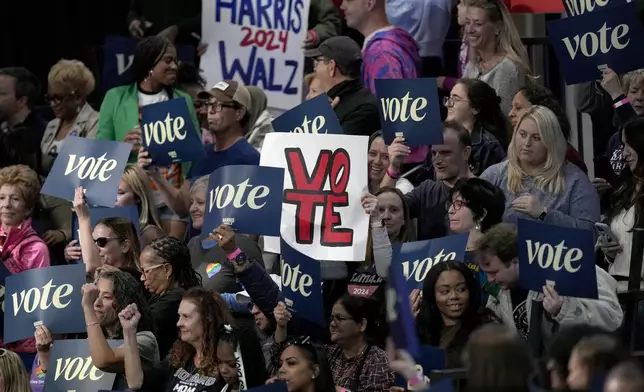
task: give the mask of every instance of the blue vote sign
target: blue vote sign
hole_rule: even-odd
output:
[[[139,221],[139,213],[137,205],[132,205],[128,206],[108,208],[104,207],[90,207],[90,221],[92,230],[100,220],[112,217],[119,217],[128,219],[134,224],[137,233],[141,233]],[[78,246],[80,246],[80,238],[78,222],[78,217],[73,213],[72,222],[72,239],[78,241]],[[82,259],[77,261],[79,263],[83,263]]]
[[[443,144],[443,132],[436,79],[432,78],[421,78],[417,79],[375,79],[376,95],[380,103],[379,110],[383,131],[383,137],[386,144],[391,144],[395,137],[404,137],[408,146],[419,146]]]
[[[43,194],[58,197],[69,201],[73,201],[76,187],[82,186],[85,190],[85,196],[87,204],[109,207],[113,207],[116,201],[119,184],[126,166],[132,146],[127,143],[112,141],[97,140],[68,136],[41,190]]]
[[[428,272],[435,265],[441,262],[453,260],[461,262],[464,262],[466,246],[467,248],[468,233],[464,233],[430,240],[423,241],[409,242],[401,244],[394,244],[392,247],[393,253],[392,264],[401,270],[405,278],[410,291],[416,288],[421,288]]]
[[[396,348],[405,350],[414,357],[418,357],[420,353],[414,318],[411,312],[409,297],[411,290],[400,266],[392,262],[389,268],[389,276],[386,299],[387,317],[390,333]]]
[[[278,381],[270,383],[267,384],[252,388],[247,390],[247,392],[288,392],[288,390],[286,382],[282,381]]]
[[[85,332],[86,328],[81,306],[81,287],[86,281],[85,265],[64,265],[29,270],[7,277],[5,281],[5,297],[6,295],[4,318],[4,341],[9,343],[34,336],[35,327],[41,322],[48,327],[52,333],[56,334]]]
[[[274,131],[279,132],[322,134],[343,134],[344,132],[334,111],[329,102],[329,98],[325,93],[305,102],[285,112],[273,120],[272,124]]]
[[[594,245],[594,232],[589,230],[561,227],[523,219],[518,219],[518,248],[520,285],[526,289],[541,292],[543,286],[549,285],[553,287],[560,296],[597,299],[598,293]]]
[[[143,144],[149,153],[154,165],[163,166],[169,166],[170,164],[184,161],[189,162],[195,162],[201,160],[205,155],[202,143],[196,129],[196,125],[193,121],[185,97],[181,97],[141,107],[141,116]]]
[[[6,299],[6,278],[12,275],[10,271],[6,267],[4,263],[0,262],[0,316],[2,316],[1,320],[0,329],[0,334],[4,335],[4,313],[5,305],[4,303]]]
[[[595,12],[604,10],[604,9],[629,3],[634,1],[632,0],[562,0],[566,13],[570,16],[576,16],[581,15],[587,13]]]
[[[293,315],[308,321],[319,326],[326,327],[323,309],[321,272],[319,262],[291,248],[282,238],[280,248],[282,259],[281,277],[282,279],[282,292],[286,306]]]
[[[94,366],[90,355],[88,343],[87,339],[70,340],[62,339],[56,341],[51,348],[49,365],[45,380],[45,392],[95,391],[100,390],[112,390],[116,378],[116,374],[101,371]],[[108,343],[112,349],[123,345],[123,341],[113,340],[107,340]]]
[[[102,91],[105,92],[111,88],[127,84],[133,82],[131,67],[133,63],[135,48],[140,41],[134,38],[115,36],[107,36],[105,39],[103,55]],[[185,62],[194,63],[195,59],[196,51],[195,47],[180,44],[177,48],[177,55],[179,60]]]
[[[619,74],[644,67],[644,56],[640,56],[644,51],[644,28],[640,20],[635,3],[629,3],[623,5],[605,8],[598,12],[592,12],[573,17],[552,21],[547,24],[548,37],[560,63],[566,81],[569,85],[601,79],[602,69],[609,67]]]
[[[221,167],[210,174],[206,205],[206,213],[204,219],[204,228],[201,235],[202,243],[207,248],[213,241],[207,239],[208,235],[221,224],[227,224],[240,233],[249,234],[279,236],[282,208],[282,197],[284,177],[284,169],[251,165],[231,165]]]

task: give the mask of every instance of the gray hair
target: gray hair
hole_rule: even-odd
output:
[[[200,177],[195,181],[192,183],[189,192],[190,195],[192,195],[196,192],[201,190],[203,187],[206,191],[208,186],[209,180],[209,175],[205,175],[205,176]]]

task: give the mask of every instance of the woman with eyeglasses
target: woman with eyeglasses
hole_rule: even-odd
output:
[[[325,348],[317,343],[312,342],[311,337],[298,337],[287,342],[285,347],[280,356],[277,377],[269,381],[277,380],[286,381],[288,392],[335,392],[336,388],[333,382],[333,376],[328,361]]]
[[[450,96],[445,98],[445,105],[447,109],[447,120],[457,122],[470,132],[472,143],[470,157],[470,169],[474,175],[479,175],[488,167],[504,160],[511,133],[511,126],[505,115],[500,108],[500,100],[493,88],[484,82],[474,79],[461,79],[450,92]]]
[[[137,263],[140,255],[140,246],[138,234],[133,223],[127,219],[118,217],[111,217],[102,219],[92,229],[89,208],[86,203],[82,187],[77,187],[75,193],[73,207],[78,219],[79,238],[83,260],[86,265],[86,270],[89,277],[93,277],[97,268],[106,265],[125,270],[139,276]]]
[[[48,77],[48,91],[46,97],[56,118],[48,123],[41,142],[42,160],[42,174],[47,175],[64,143],[66,136],[84,137],[92,139],[96,137],[99,114],[87,102],[87,98],[95,89],[95,80],[93,74],[83,63],[77,60],[68,60],[62,59],[51,68]]]
[[[154,36],[141,39],[135,49],[131,69],[134,81],[126,85],[113,88],[107,92],[101,106],[96,139],[122,141],[132,145],[131,162],[135,162],[143,140],[140,118],[140,107],[179,98],[185,99],[195,128],[199,133],[199,125],[192,100],[188,94],[173,87],[177,79],[178,60],[175,46],[166,39],[158,36]],[[159,208],[164,232],[179,239],[185,234],[187,219],[176,214],[161,201],[161,196],[155,192],[155,207]],[[176,163],[166,167],[159,167],[158,172],[172,188],[180,189],[190,166],[189,163]]]
[[[380,326],[376,320],[379,306],[373,299],[358,297],[345,294],[333,306],[329,328],[332,344],[325,346],[327,355],[335,386],[347,389],[353,392],[378,391],[386,391],[394,385],[394,376],[389,367],[386,354],[372,339],[378,340],[381,335]],[[287,340],[287,325],[292,316],[284,303],[280,302],[274,311],[277,326],[274,337],[274,359],[281,353],[283,345]]]
[[[151,316],[156,328],[155,334],[159,347],[161,358],[166,356],[178,336],[176,325],[178,318],[177,312],[183,295],[189,288],[201,286],[201,277],[192,267],[190,261],[190,254],[186,245],[179,239],[172,237],[161,237],[154,241],[144,248],[139,259],[139,263],[141,270],[141,280],[145,288],[151,295],[149,302]]]
[[[226,324],[219,332],[216,345],[216,352],[220,381],[219,383],[222,387],[221,392],[237,392],[264,385],[267,378],[264,356],[260,342],[255,329],[246,328],[241,325],[232,325]]]
[[[7,392],[32,392],[29,377],[26,371],[23,363],[20,357],[16,353],[4,348],[0,348],[0,390]],[[42,391],[42,385],[39,389],[34,389],[34,391]]]
[[[143,367],[140,359],[139,350],[135,340],[136,331],[141,315],[135,305],[130,305],[118,314],[124,333],[124,351],[125,371],[128,387],[133,390],[156,392],[181,390],[185,387],[197,392],[219,392],[222,386],[217,383],[220,376],[215,349],[219,334],[223,326],[232,322],[232,318],[225,303],[219,294],[202,288],[194,287],[185,293],[179,306],[178,313],[179,319],[176,325],[179,331],[179,337],[175,342],[170,352],[161,362],[151,367]]]

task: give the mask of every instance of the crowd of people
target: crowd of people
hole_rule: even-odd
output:
[[[417,371],[417,359],[393,345],[386,316],[386,292],[393,245],[468,233],[465,260],[438,262],[408,298],[419,342],[444,351],[443,371],[462,370],[455,388],[468,392],[587,391],[626,392],[644,391],[644,373],[625,336],[624,295],[633,274],[643,275],[630,266],[636,231],[644,226],[644,137],[644,69],[620,75],[607,67],[600,81],[581,86],[578,102],[581,112],[610,112],[616,131],[609,137],[601,178],[589,178],[586,164],[569,141],[571,126],[562,105],[531,70],[529,58],[503,0],[431,0],[418,8],[396,1],[312,0],[304,54],[312,69],[303,81],[305,101],[326,93],[345,134],[368,136],[368,183],[360,203],[370,219],[368,248],[364,262],[320,261],[326,328],[313,327],[291,314],[281,294],[280,256],[262,250],[262,237],[238,232],[224,223],[209,235],[217,239],[217,246],[204,248],[200,236],[206,213],[209,174],[226,165],[259,165],[264,137],[273,130],[271,104],[261,86],[248,86],[230,79],[207,88],[197,65],[178,62],[176,46],[201,20],[197,10],[175,10],[181,22],[155,11],[155,3],[142,1],[130,14],[128,32],[140,40],[133,57],[131,83],[108,90],[99,106],[90,100],[98,82],[94,71],[80,60],[62,59],[53,65],[44,84],[52,116],[48,120],[36,106],[41,98],[41,81],[25,67],[0,67],[0,259],[10,274],[52,266],[84,262],[88,282],[82,288],[82,306],[91,361],[96,368],[116,375],[113,390],[158,391],[235,392],[284,380],[289,392],[369,392],[431,389],[435,383]],[[527,290],[519,283],[517,225],[519,218],[594,232],[598,299],[564,297],[548,285],[540,291]],[[106,217],[93,225],[82,187],[77,188],[72,202],[42,194],[40,190],[68,136],[131,143],[131,157],[120,181],[115,207],[137,206],[138,223],[121,217]],[[409,79],[435,76],[444,107],[443,144],[410,148],[401,136],[385,144],[375,91],[375,79]],[[190,115],[203,140],[204,159],[156,167],[142,141],[140,107],[181,97],[189,103]],[[42,391],[55,341],[79,337],[53,335],[46,325],[38,325],[32,339],[0,344],[0,385],[3,391]],[[456,70],[448,70],[441,50],[454,12],[463,39]],[[596,233],[596,222],[606,223],[611,235]],[[113,338],[124,342],[116,348],[107,343]],[[72,233],[73,216],[78,221],[77,236]],[[370,289],[353,293],[367,281]]]

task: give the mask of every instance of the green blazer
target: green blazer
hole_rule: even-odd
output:
[[[140,125],[139,116],[139,112],[138,89],[136,84],[130,84],[113,88],[108,91],[105,96],[100,109],[96,140],[103,140],[122,141],[128,132],[136,126]],[[172,93],[172,98],[177,98],[182,97],[186,99],[191,117],[199,137],[200,129],[192,99],[189,95],[182,91],[173,88]],[[184,177],[185,177],[191,164],[189,163],[182,163]],[[130,156],[129,162],[136,162],[137,155],[134,151]]]

